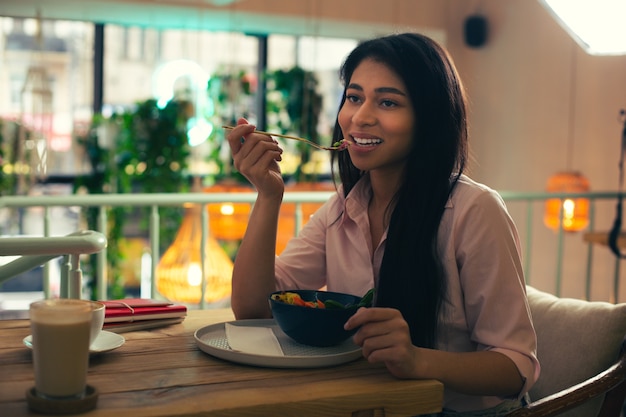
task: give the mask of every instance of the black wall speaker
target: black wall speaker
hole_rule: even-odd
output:
[[[469,17],[465,20],[464,31],[464,35],[466,44],[471,47],[476,48],[483,47],[487,40],[488,28],[486,17],[478,15],[474,15]]]

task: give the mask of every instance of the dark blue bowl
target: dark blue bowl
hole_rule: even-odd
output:
[[[284,292],[298,293],[304,301],[314,301],[318,299],[323,302],[329,299],[345,305],[354,305],[347,309],[314,308],[290,304],[272,299],[272,295],[280,293],[284,291],[276,291],[270,295],[269,301],[273,316],[282,331],[297,342],[302,344],[321,347],[337,345],[350,337],[355,331],[346,331],[343,327],[345,323],[357,310],[356,304],[360,301],[362,297],[342,293],[312,290],[289,290]]]

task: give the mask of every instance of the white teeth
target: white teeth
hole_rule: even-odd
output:
[[[353,137],[353,138],[355,142],[356,143],[360,145],[374,145],[379,144],[383,142],[381,139],[377,139],[361,138]]]

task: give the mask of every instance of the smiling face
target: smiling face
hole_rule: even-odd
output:
[[[356,68],[346,87],[346,98],[338,116],[338,121],[344,136],[351,143],[348,148],[353,164],[362,171],[382,171],[398,173],[402,171],[411,148],[415,124],[413,106],[403,81],[385,65],[372,59],[365,59]]]

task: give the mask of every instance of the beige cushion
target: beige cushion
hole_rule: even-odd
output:
[[[626,334],[626,303],[616,305],[604,302],[590,302],[582,300],[556,297],[528,286],[528,299],[537,335],[538,345],[538,356],[542,369],[539,379],[530,392],[531,400],[534,401],[583,381],[605,370],[617,358],[621,344]],[[597,415],[603,398],[599,398],[562,415],[571,417],[575,416],[588,417]]]

